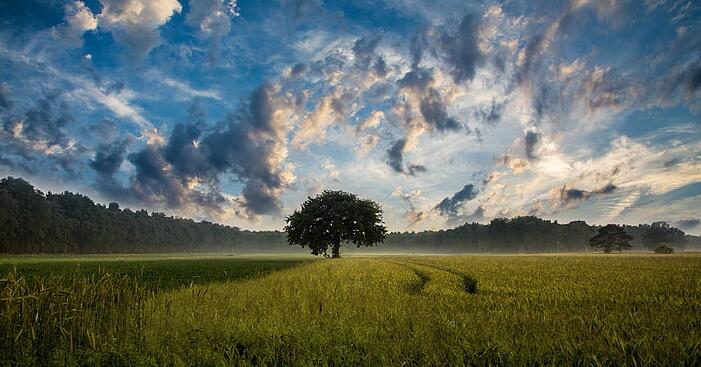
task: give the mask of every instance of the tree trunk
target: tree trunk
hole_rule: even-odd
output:
[[[333,245],[332,254],[332,258],[340,258],[340,244],[338,243]]]

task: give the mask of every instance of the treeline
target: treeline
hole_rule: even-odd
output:
[[[144,210],[121,209],[117,203],[111,203],[107,206],[96,204],[87,196],[66,192],[58,194],[49,193],[44,194],[22,179],[8,177],[0,181],[0,253],[139,253],[218,251],[232,251],[238,245],[244,244],[248,247],[264,246],[270,239],[280,237],[281,233],[242,231],[238,228],[204,221],[196,222],[190,219],[177,218],[156,212],[150,213]]]
[[[275,231],[248,231],[205,221],[201,222],[138,210],[122,209],[114,202],[106,206],[95,203],[86,196],[69,192],[44,194],[23,179],[8,177],[0,181],[0,253],[144,253],[225,251],[248,252],[276,252],[305,251],[297,247],[288,246],[285,232]],[[496,218],[488,224],[473,223],[446,230],[414,232],[390,232],[383,245],[373,248],[362,248],[357,251],[446,252],[505,252],[514,253],[591,251],[587,240],[595,235],[598,227],[579,221],[563,224],[553,221],[528,216],[508,219]],[[623,226],[626,232],[633,237],[632,243],[634,251],[652,249],[657,242],[666,242],[681,251],[684,247],[701,250],[700,237],[686,235],[681,231],[661,223],[649,225]]]
[[[410,251],[465,252],[543,253],[548,252],[572,252],[593,251],[589,246],[589,239],[597,233],[598,226],[589,225],[583,221],[575,221],[565,224],[530,216],[510,218],[495,218],[488,224],[472,223],[446,230],[414,232],[392,232],[385,241],[385,250]],[[634,250],[651,250],[659,243],[667,243],[677,250],[683,250],[686,246],[701,250],[701,242],[699,237],[685,235],[681,230],[669,226],[661,221],[651,224],[642,224],[637,226],[623,225],[625,232],[634,238],[631,242]]]

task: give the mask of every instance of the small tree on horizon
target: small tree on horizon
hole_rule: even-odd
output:
[[[610,253],[615,250],[619,252],[633,248],[629,241],[633,239],[633,237],[627,234],[621,225],[609,224],[597,229],[598,233],[597,235],[589,239],[590,245],[592,248],[603,249],[605,253]]]
[[[684,232],[676,228],[672,227],[667,222],[654,222],[649,227],[645,233],[641,241],[643,245],[657,252],[657,246],[661,244],[670,247],[675,246],[679,248],[683,248],[687,241]]]
[[[287,223],[284,229],[287,234],[289,245],[297,245],[310,248],[312,254],[328,256],[328,250],[331,249],[331,258],[340,258],[340,247],[342,243],[353,243],[358,247],[364,246],[368,247],[383,242],[386,236],[387,232],[382,220],[382,210],[379,204],[370,200],[361,199],[354,194],[338,191],[331,191],[327,190],[313,198],[309,198],[302,204],[300,209],[295,211],[285,219]]]

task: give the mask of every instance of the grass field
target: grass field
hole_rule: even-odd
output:
[[[3,364],[53,361],[59,364],[223,365],[484,365],[701,365],[701,254],[666,255],[400,256],[361,257],[305,262],[308,257],[276,257],[126,260],[100,260],[100,266],[81,263],[78,275],[66,273],[78,262],[20,258],[1,261],[0,270],[6,271],[17,263],[18,269],[4,280],[0,303],[1,360]]]

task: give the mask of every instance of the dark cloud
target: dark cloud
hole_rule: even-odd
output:
[[[412,69],[417,69],[422,58],[424,53],[425,49],[429,48],[430,43],[428,35],[428,27],[423,27],[416,32],[413,36],[411,40],[410,46],[410,50],[412,61]]]
[[[565,185],[553,189],[551,193],[551,199],[553,206],[559,207],[560,206],[573,206],[582,201],[598,195],[603,195],[611,193],[617,189],[617,186],[611,183],[609,183],[601,187],[590,191],[573,188],[570,188]]]
[[[73,120],[69,112],[67,104],[59,100],[60,92],[52,92],[47,96],[39,100],[36,105],[25,113],[24,117],[20,118],[8,119],[5,124],[6,131],[17,129],[21,132],[22,137],[30,141],[43,141],[49,146],[59,145],[62,146],[67,144],[67,137],[63,130],[66,125]]]
[[[18,167],[24,171],[33,172],[39,170],[55,170],[68,175],[80,175],[75,170],[78,163],[80,154],[85,151],[85,147],[78,142],[69,138],[65,131],[66,126],[74,121],[67,104],[60,99],[61,92],[51,92],[43,98],[37,101],[35,105],[23,113],[17,114],[12,111],[2,117],[0,129],[0,156],[4,165]]]
[[[422,165],[412,164],[407,167],[409,175],[413,176],[417,174],[418,173],[423,173],[427,171],[427,168],[424,166]]]
[[[0,110],[7,110],[11,108],[12,107],[12,103],[10,99],[9,98],[9,88],[8,86],[4,84],[0,84]]]
[[[435,90],[431,90],[420,102],[420,111],[427,123],[439,131],[452,130],[458,130],[462,127],[456,120],[448,116],[446,104],[442,97]]]
[[[208,150],[200,146],[200,140],[206,127],[205,116],[199,107],[196,105],[190,108],[188,119],[186,123],[176,124],[163,150],[164,156],[167,162],[171,164],[175,173],[180,176],[185,177],[196,177],[211,179],[216,179],[217,170],[212,170],[209,163]]]
[[[537,158],[535,155],[536,146],[540,140],[541,136],[540,133],[528,130],[526,134],[524,140],[525,146],[525,150],[527,158],[532,160]]]
[[[473,79],[475,74],[476,68],[483,58],[478,45],[479,25],[479,17],[473,14],[467,14],[461,20],[455,33],[451,34],[443,32],[439,38],[442,53],[445,60],[450,65],[452,74],[455,82],[460,82]]]
[[[599,188],[592,191],[591,193],[596,195],[597,194],[607,194],[612,192],[616,190],[617,188],[618,187],[611,183],[609,183]]]
[[[293,65],[290,70],[290,76],[295,77],[300,76],[306,72],[308,68],[307,64],[303,63],[298,63],[294,65]]]
[[[370,72],[379,77],[385,77],[388,71],[388,68],[384,59],[380,56],[376,54],[376,50],[382,37],[378,36],[370,38],[366,37],[357,39],[352,49],[354,55],[356,67],[366,72]]]
[[[408,72],[396,83],[400,88],[409,91],[419,97],[419,104],[418,108],[421,115],[429,127],[439,132],[460,130],[462,126],[457,120],[449,116],[447,110],[447,103],[444,98],[437,89],[433,88],[434,79],[431,73],[425,69],[416,69]]]
[[[504,110],[506,103],[502,102],[498,102],[494,100],[488,105],[477,108],[475,112],[475,117],[480,120],[490,125],[496,125],[501,119],[502,114]]]
[[[409,164],[405,169],[404,164],[404,150],[406,146],[406,139],[399,139],[394,141],[390,147],[386,152],[387,158],[387,163],[394,172],[407,174],[414,177],[417,173],[423,173],[428,170],[425,166],[417,164]]]
[[[696,61],[696,63],[689,68],[687,72],[689,77],[686,79],[686,87],[689,92],[694,93],[701,89],[701,58]]]
[[[174,208],[183,206],[186,202],[186,196],[187,192],[180,181],[166,169],[167,165],[158,147],[148,146],[139,152],[130,154],[128,158],[131,163],[136,169],[132,190],[135,196],[145,198],[152,202],[157,202],[163,199],[169,207]]]
[[[354,54],[356,65],[364,69],[367,69],[375,56],[375,51],[381,39],[379,36],[370,38],[365,37],[357,39],[353,46],[352,50]]]
[[[683,230],[687,230],[695,228],[701,225],[701,220],[697,219],[683,219],[685,220],[680,220],[675,223],[675,226]]]
[[[404,172],[403,163],[403,150],[406,144],[406,139],[400,139],[395,141],[387,151],[387,162],[390,168],[396,172],[400,173]]]
[[[92,125],[87,128],[88,132],[96,138],[104,142],[108,142],[112,141],[116,138],[118,133],[117,124],[114,120],[109,119],[105,119],[97,123]]]
[[[458,215],[458,210],[467,202],[473,199],[477,196],[478,192],[472,184],[466,184],[460,191],[456,192],[451,198],[445,197],[435,208],[440,214],[445,216],[454,217]]]
[[[126,156],[128,146],[132,142],[128,138],[121,141],[108,144],[103,144],[98,146],[94,158],[90,163],[91,167],[102,176],[112,176],[118,171]]]
[[[219,210],[219,203],[227,201],[219,191],[220,175],[232,174],[244,184],[241,203],[249,213],[254,215],[279,213],[281,207],[280,194],[290,184],[285,172],[276,159],[281,155],[286,137],[285,127],[277,124],[274,118],[277,108],[274,99],[274,88],[268,84],[264,84],[252,93],[241,108],[213,127],[207,127],[204,115],[197,106],[191,108],[187,122],[176,124],[164,147],[146,146],[142,151],[128,155],[129,160],[136,169],[136,173],[132,178],[129,197],[156,202],[164,202],[167,206],[175,208],[194,203]],[[204,189],[191,188],[190,182],[198,182]]]
[[[414,90],[420,92],[426,90],[434,81],[433,77],[427,69],[419,68],[418,69],[414,69],[406,73],[402,79],[398,80],[397,85],[401,88],[405,88]]]

